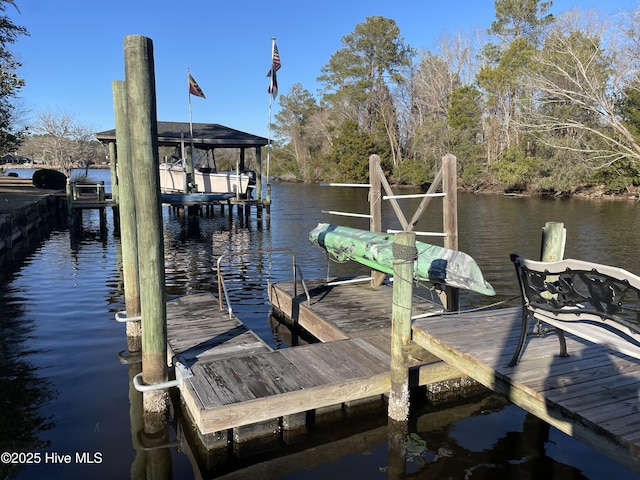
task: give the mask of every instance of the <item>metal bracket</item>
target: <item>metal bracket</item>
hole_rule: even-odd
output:
[[[118,322],[123,323],[135,321],[140,321],[142,317],[141,316],[129,317],[126,316],[126,311],[119,311],[121,312],[116,312],[115,316],[115,320]]]
[[[140,392],[152,391],[166,389],[173,387],[181,387],[184,379],[189,378],[193,376],[191,370],[179,362],[175,362],[174,369],[176,378],[173,380],[150,385],[143,383],[143,372],[142,372],[133,377],[133,384],[135,389]]]

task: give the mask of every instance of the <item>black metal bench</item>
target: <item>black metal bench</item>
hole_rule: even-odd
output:
[[[550,333],[558,334],[560,344],[560,356],[568,356],[564,330],[592,342],[605,345],[617,351],[640,359],[640,277],[620,268],[583,261],[570,259],[554,262],[543,262],[528,260],[512,253],[511,258],[515,266],[522,297],[522,322],[518,346],[509,366],[515,366],[519,361],[528,336],[544,336]],[[531,320],[535,320],[534,328],[530,328]]]

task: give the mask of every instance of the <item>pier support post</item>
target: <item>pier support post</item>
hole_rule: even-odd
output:
[[[444,247],[453,250],[458,250],[458,233],[457,210],[457,158],[451,154],[447,154],[442,159],[443,184],[442,189],[445,196],[443,206],[443,228],[446,235],[444,242]],[[457,311],[459,308],[459,289],[454,287],[446,287],[446,303],[445,307],[450,311]]]
[[[369,167],[370,187],[369,191],[370,219],[370,232],[382,232],[382,220],[381,205],[382,201],[381,186],[381,181],[379,171],[380,157],[374,154],[369,157]],[[387,275],[382,272],[372,269],[370,273],[372,279],[371,284],[373,288],[377,288],[381,286]]]
[[[162,215],[159,182],[159,161],[157,139],[157,123],[153,47],[151,39],[138,35],[125,36],[125,71],[131,159],[133,164],[138,250],[138,264],[140,284],[140,297],[142,320],[142,362],[144,383],[150,385],[166,382],[168,374],[166,361],[167,351],[164,253]],[[144,392],[145,432],[151,434],[165,430],[169,401],[168,390],[162,389]]]
[[[409,374],[405,351],[411,341],[411,322],[414,264],[417,257],[417,250],[415,246],[415,232],[400,232],[395,234],[393,246],[393,271],[394,275],[392,313],[391,364],[390,378],[391,388],[388,403],[388,478],[404,478],[406,471],[406,452],[409,410]]]
[[[547,222],[543,228],[541,247],[541,261],[548,262],[559,261],[563,259],[566,241],[566,230],[563,223]]]
[[[119,200],[119,186],[117,150],[116,142],[108,142],[108,156],[110,165],[111,183],[112,213],[115,232],[120,233]],[[115,96],[114,98],[114,106],[115,104]]]
[[[130,151],[129,126],[126,111],[126,85],[124,81],[113,81],[112,86],[114,101],[114,113],[117,139],[116,143],[119,175],[119,186],[118,190],[122,262],[125,302],[127,317],[131,318],[140,316],[140,299],[138,261],[138,251],[136,214],[133,184],[133,169]],[[126,331],[128,348],[129,352],[141,352],[141,326],[139,321],[135,322],[126,322]]]
[[[391,389],[389,399],[388,415],[392,419],[398,421],[406,421],[409,411],[408,369],[405,360],[404,350],[411,342],[411,321],[414,263],[417,257],[417,250],[415,246],[415,232],[400,232],[395,234],[393,248],[393,270],[394,274],[392,315],[391,372]]]

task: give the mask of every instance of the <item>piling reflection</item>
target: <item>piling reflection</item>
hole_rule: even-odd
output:
[[[247,454],[227,440],[208,450],[203,448],[201,440],[185,418],[179,412],[176,420],[181,431],[182,451],[190,460],[196,477],[210,479],[221,477],[228,478],[302,479],[313,478],[359,478],[396,480],[414,478],[438,480],[444,478],[561,478],[588,479],[579,469],[544,455],[545,450],[552,449],[555,440],[550,434],[550,427],[530,414],[514,414],[514,407],[501,397],[491,394],[479,396],[453,405],[435,406],[419,402],[407,423],[399,422],[387,423],[386,406],[377,405],[359,413],[344,408],[325,418],[320,418],[292,442],[282,440],[277,449],[269,448],[260,453]]]

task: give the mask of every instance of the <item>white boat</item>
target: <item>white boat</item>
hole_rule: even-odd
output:
[[[217,171],[211,168],[194,168],[192,185],[187,185],[187,172],[185,164],[180,159],[172,163],[166,162],[160,163],[160,188],[162,193],[182,193],[189,192],[194,190],[200,193],[230,194],[243,196],[248,195],[249,189],[255,186],[255,172],[251,171],[244,172],[230,171]]]

